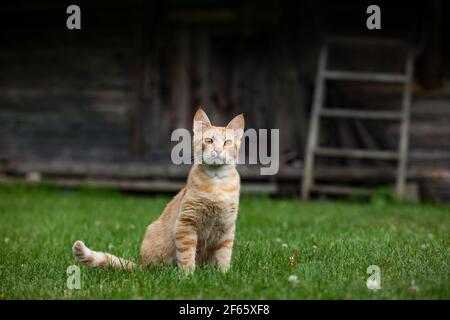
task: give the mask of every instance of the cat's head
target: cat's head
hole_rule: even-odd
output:
[[[193,127],[194,135],[193,143],[196,162],[211,165],[236,164],[238,157],[241,140],[244,132],[244,118],[242,114],[235,117],[230,121],[226,127],[221,127],[213,126],[206,114],[202,109],[199,109],[194,116],[194,123]]]

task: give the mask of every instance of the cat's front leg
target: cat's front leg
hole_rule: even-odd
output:
[[[213,255],[214,260],[216,264],[217,264],[221,271],[226,272],[229,270],[231,263],[231,259],[234,240],[235,232],[235,227],[233,224],[228,231],[224,233],[217,243],[214,250]]]
[[[192,273],[195,269],[197,242],[198,237],[197,234],[197,222],[192,212],[181,212],[178,217],[175,225],[175,229],[174,233],[176,249],[177,265],[178,263],[179,268],[187,273]]]

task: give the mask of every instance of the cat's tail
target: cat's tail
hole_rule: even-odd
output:
[[[72,249],[73,253],[78,260],[82,263],[94,267],[100,267],[98,268],[107,267],[111,267],[115,269],[133,269],[137,266],[135,263],[115,256],[111,254],[107,253],[94,251],[88,248],[82,241],[78,240],[73,245]]]

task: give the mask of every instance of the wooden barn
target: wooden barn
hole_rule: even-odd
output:
[[[68,1],[46,1],[2,4],[0,23],[0,169],[2,182],[21,176],[30,181],[43,179],[62,186],[88,184],[140,191],[170,192],[178,189],[183,183],[190,165],[174,165],[170,160],[172,130],[191,127],[193,115],[199,105],[204,106],[213,123],[224,124],[238,113],[244,112],[247,128],[280,129],[280,167],[277,175],[261,177],[258,165],[241,165],[243,191],[299,196],[303,185],[313,195],[349,193],[385,186],[398,186],[399,174],[403,174],[405,195],[410,198],[448,202],[450,195],[450,3],[442,0],[413,2],[401,1],[375,1],[381,10],[381,29],[368,29],[366,25],[368,1],[292,0],[235,0],[101,1],[77,1],[81,11],[81,30],[69,30],[66,25]],[[327,45],[327,69],[341,71],[336,73],[321,70],[321,51]],[[331,186],[315,190],[312,181]],[[335,43],[327,39],[341,39]]]

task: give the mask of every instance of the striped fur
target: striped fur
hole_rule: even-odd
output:
[[[235,166],[237,158],[244,127],[244,119],[242,115],[237,116],[225,127],[218,127],[212,126],[204,111],[199,109],[194,118],[194,152],[201,152],[203,163],[193,165],[189,174],[186,186],[169,202],[160,217],[147,227],[141,247],[141,258],[143,268],[149,264],[156,265],[164,263],[177,263],[180,269],[188,273],[193,272],[198,264],[215,264],[223,271],[228,271],[230,267],[239,202],[240,178]],[[80,241],[76,241],[73,247],[74,254],[82,263],[96,267],[110,266],[114,268],[134,268],[135,264],[107,253],[97,252],[90,250]]]
[[[72,248],[73,253],[78,260],[83,263],[90,266],[97,267],[110,267],[116,269],[131,269],[135,267],[134,263],[107,253],[94,251],[85,246],[85,245],[82,241],[78,240],[74,244]]]

